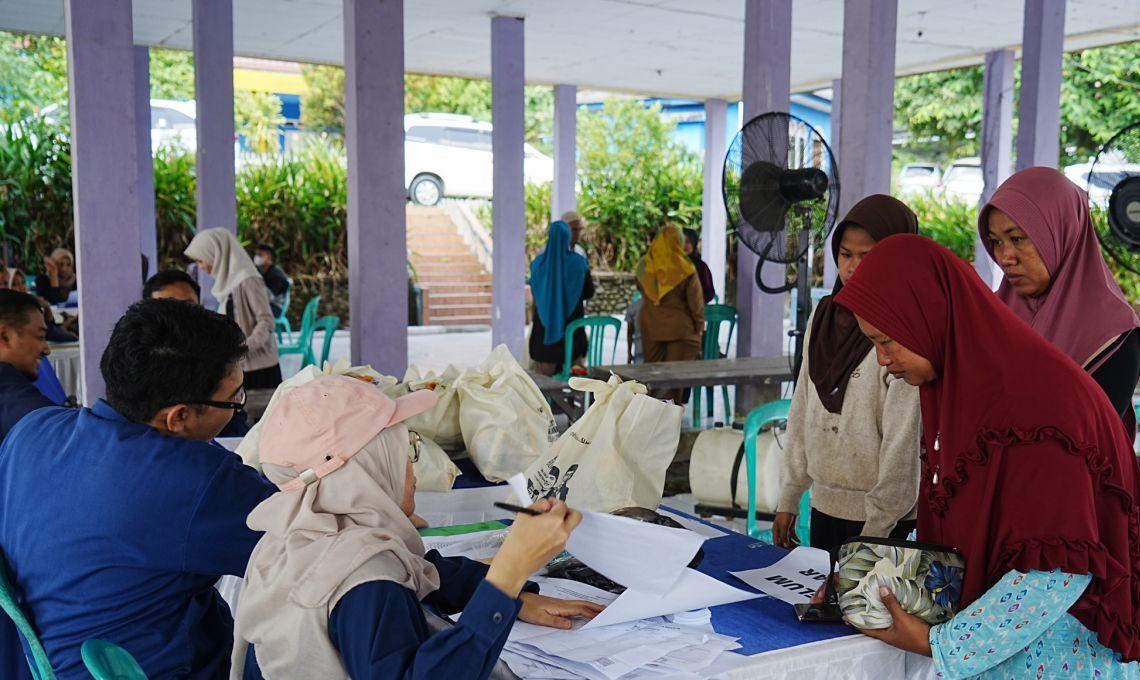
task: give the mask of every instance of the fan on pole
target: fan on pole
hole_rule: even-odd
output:
[[[1135,274],[1140,275],[1140,268],[1128,254],[1140,253],[1140,123],[1136,123],[1120,131],[1102,146],[1085,177],[1090,200],[1094,205],[1107,209],[1108,227],[1107,234],[1097,231],[1102,247],[1119,265]]]
[[[758,287],[767,294],[780,294],[795,288],[797,292],[795,328],[790,334],[795,338],[793,379],[797,378],[802,360],[804,335],[811,307],[810,289],[811,251],[823,247],[836,219],[839,195],[837,163],[822,135],[804,120],[786,113],[773,112],[760,115],[747,122],[734,139],[727,153],[723,173],[723,194],[728,222],[736,230],[739,242],[760,256],[754,276]],[[785,275],[781,281],[764,281],[762,273],[766,262],[785,266]]]

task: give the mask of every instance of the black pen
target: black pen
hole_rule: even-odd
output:
[[[538,516],[544,513],[530,508],[528,508],[503,502],[495,502],[493,505],[498,508],[518,513],[527,514],[533,516]]]

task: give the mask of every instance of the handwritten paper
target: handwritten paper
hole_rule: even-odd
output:
[[[770,596],[793,605],[803,603],[808,603],[811,597],[825,581],[830,570],[830,556],[828,552],[820,549],[801,546],[795,549],[782,559],[768,567],[730,573],[751,586]]]

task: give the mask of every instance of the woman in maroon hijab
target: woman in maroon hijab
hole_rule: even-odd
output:
[[[1015,314],[1085,369],[1104,390],[1130,433],[1136,433],[1132,399],[1140,372],[1140,322],[1103,260],[1090,215],[1086,193],[1053,168],[1033,167],[1014,174],[999,187],[979,215],[979,234],[1005,275],[996,293]]]
[[[886,238],[867,256],[835,301],[850,310],[876,349],[879,363],[897,377],[919,387],[923,422],[922,468],[918,506],[918,540],[960,548],[966,562],[963,578],[945,587],[961,592],[962,611],[950,621],[933,627],[902,611],[891,592],[881,588],[882,599],[894,618],[890,628],[864,632],[907,650],[931,655],[944,677],[1138,677],[1140,652],[1140,479],[1132,448],[1105,393],[1082,368],[1022,322],[988,290],[971,268],[944,248],[919,236],[899,235]]]

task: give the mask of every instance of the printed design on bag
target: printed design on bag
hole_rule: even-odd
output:
[[[885,586],[891,590],[904,610],[933,625],[950,620],[959,607],[963,571],[961,556],[953,553],[857,542],[844,544],[840,550],[837,586],[840,607],[851,624],[859,628],[878,629],[889,627],[893,620],[879,597],[879,586]]]
[[[568,435],[575,441],[585,446],[590,446],[592,441],[580,435],[577,431],[571,430]]]
[[[857,379],[861,377],[861,372],[860,368],[856,367],[852,372],[850,378],[853,379]]]
[[[568,484],[576,472],[579,466],[577,463],[570,465],[565,474],[564,478],[560,480],[561,473],[555,459],[546,463],[544,467],[538,471],[534,477],[528,480],[527,489],[531,497],[536,499],[545,498],[555,498],[562,501],[566,501],[569,491]]]

